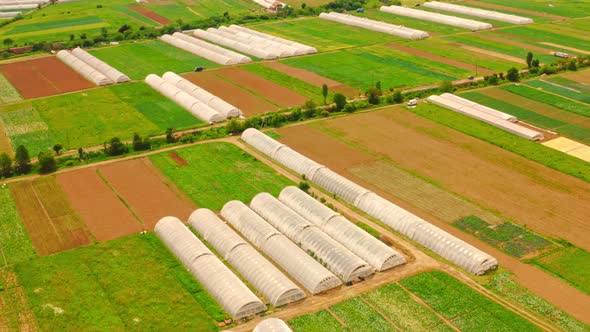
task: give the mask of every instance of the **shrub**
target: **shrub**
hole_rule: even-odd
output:
[[[333,100],[336,105],[336,110],[339,111],[343,110],[346,104],[347,103],[346,98],[343,94],[339,93],[338,93],[334,95]]]
[[[43,151],[45,152],[40,152],[38,156],[38,162],[39,166],[38,170],[39,174],[47,174],[56,171],[57,167],[57,164],[53,154],[51,151]]]

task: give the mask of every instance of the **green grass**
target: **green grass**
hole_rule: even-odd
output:
[[[0,186],[0,247],[2,251],[2,257],[0,257],[0,265],[12,264],[26,261],[32,259],[36,254],[26,229],[20,217],[10,191],[7,187]]]
[[[528,310],[541,316],[557,325],[567,331],[577,332],[590,331],[590,327],[578,321],[568,314],[547,301],[531,292],[516,282],[511,276],[510,272],[498,272],[489,279],[483,286],[517,303]]]
[[[569,246],[564,249],[532,260],[533,264],[538,266],[552,274],[564,280],[585,293],[590,294],[590,269],[587,268],[590,266],[590,253],[580,248],[573,246]]]
[[[482,122],[432,104],[422,103],[418,107],[409,109],[409,111],[438,123],[479,139],[483,140],[517,154],[528,159],[538,162],[554,169],[581,179],[590,182],[590,164],[582,160],[521,137],[512,134]]]
[[[53,21],[31,24],[18,26],[10,30],[6,33],[7,35],[12,34],[16,34],[37,31],[43,31],[62,28],[93,24],[102,23],[103,21],[100,17],[94,16],[90,16],[86,17],[82,17],[74,19],[67,20]]]
[[[511,255],[519,258],[545,250],[553,246],[552,243],[533,233],[517,225],[507,222],[497,225],[492,229],[490,224],[476,216],[472,215],[460,219],[452,223],[455,227],[467,233],[475,236]]]
[[[185,167],[180,167],[165,153],[160,154],[150,157],[151,161],[173,182],[191,198],[198,206],[215,210],[220,210],[227,201],[238,200],[247,203],[258,193],[265,192],[276,195],[285,187],[293,184],[287,179],[244,151],[229,143],[217,142],[197,145],[175,151],[190,164]]]
[[[26,146],[33,157],[40,151],[50,148],[56,143],[60,143],[67,149],[99,145],[115,136],[125,139],[130,139],[136,131],[141,135],[150,135],[161,134],[169,127],[179,128],[198,125],[202,122],[143,83],[130,83],[40,99],[0,107],[0,119],[15,149],[20,143]]]
[[[288,321],[288,324],[292,327],[295,332],[330,332],[347,331],[327,310],[322,310],[318,312],[297,317]]]
[[[378,239],[380,238],[380,233],[376,230],[370,226],[362,222],[357,222],[356,225],[357,226],[362,229],[369,234],[374,237]]]
[[[321,88],[271,68],[258,63],[244,66],[241,67],[254,74],[283,86],[319,104],[323,103],[323,97]],[[332,93],[329,93],[327,99],[332,101]]]
[[[179,19],[183,20],[185,22],[195,21],[201,19],[200,17],[194,14],[190,11],[183,5],[176,4],[158,5],[149,5],[145,6],[152,11],[168,19],[172,22],[174,22]]]
[[[19,93],[5,76],[0,72],[0,104],[4,104],[8,103],[17,102],[23,99]]]
[[[249,27],[256,30],[285,38],[315,47],[320,51],[336,50],[337,49],[386,43],[391,42],[401,41],[402,39],[398,37],[357,27],[342,24],[318,18],[306,18],[297,20],[283,21],[253,26]]]
[[[377,308],[382,313],[388,318],[405,331],[453,331],[453,329],[442,320],[433,312],[413,299],[410,295],[397,284],[389,284],[361,296],[367,301]]]
[[[407,87],[431,84],[446,80],[452,80],[462,76],[468,76],[468,71],[423,58],[419,58],[384,46],[354,49],[283,60],[285,64],[311,71],[323,76],[362,90],[375,85],[376,81],[380,81],[384,90],[392,87]]]
[[[192,9],[196,12],[200,19],[205,19],[215,15],[223,15],[226,11],[230,14],[241,12],[248,10],[256,9],[260,9],[261,7],[255,3],[249,0],[224,0],[222,1],[207,1],[191,2],[187,2]],[[184,9],[187,11],[189,9]]]
[[[540,331],[537,327],[530,322],[457,280],[443,272],[435,271],[422,273],[399,282],[408,290],[416,295],[432,308],[451,322],[462,331]]]
[[[546,91],[563,96],[564,97],[571,99],[588,104],[590,104],[590,95],[582,92],[578,92],[548,83],[544,81],[540,80],[530,81],[526,82],[526,85],[536,88],[539,88]]]
[[[217,325],[200,302],[199,303],[182,282],[188,282],[192,287],[204,292],[201,287],[159,241],[153,233],[132,236],[36,259],[26,264],[16,264],[15,270],[30,302],[41,330],[164,330],[162,329],[216,331]],[[216,303],[208,296],[208,303]]]
[[[552,6],[547,5],[550,2],[543,0],[482,0],[485,2],[494,4],[539,12],[554,15],[569,17],[582,17],[590,15],[590,5],[584,1],[579,1],[561,0],[551,1]],[[520,14],[516,13],[514,14],[518,15]]]
[[[549,78],[548,81],[577,90],[583,92],[587,94],[590,94],[590,86],[574,81],[562,76],[554,76],[556,77]]]
[[[385,331],[398,331],[395,327],[388,322],[377,312],[361,299],[357,297],[355,297],[330,307],[331,310],[347,324],[350,331],[372,331],[376,332]]]
[[[159,41],[150,41],[139,43],[127,44],[120,46],[95,50],[90,52],[95,56],[123,72],[133,79],[138,80],[142,80],[149,74],[154,74],[161,75],[167,71],[171,71],[177,73],[190,72],[196,67],[212,68],[220,66],[218,64],[205,60],[183,50]],[[129,63],[132,58],[132,64]]]
[[[520,107],[513,104],[484,95],[477,92],[469,92],[461,94],[460,96],[481,104],[513,115],[519,119],[536,126],[554,131],[584,143],[590,144],[590,129],[578,125],[574,123],[565,122],[533,111],[533,110]]]
[[[579,103],[575,101],[549,93],[524,85],[507,85],[500,88],[518,95],[544,103],[571,112],[585,116],[590,117],[590,105]]]
[[[548,42],[560,45],[572,47],[590,52],[590,40],[568,35],[565,32],[561,33],[556,32],[557,29],[553,29],[553,31],[549,31],[541,29],[535,28],[535,26],[519,26],[517,27],[513,27],[502,29],[502,32],[514,35],[518,37],[522,37],[540,42]]]
[[[146,24],[149,26],[159,26],[160,24],[134,11],[129,8],[128,6],[123,5],[121,6],[114,6],[110,8],[117,11],[118,11],[136,20],[141,23]]]

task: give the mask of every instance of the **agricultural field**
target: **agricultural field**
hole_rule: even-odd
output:
[[[571,79],[573,75],[580,75],[580,73],[574,73],[572,75],[562,75],[550,78],[546,80],[563,87],[567,87],[576,91],[583,92],[589,95],[590,91],[590,86],[581,82],[574,80],[576,79]]]
[[[550,30],[540,29],[535,26],[532,27],[528,26],[519,26],[517,27],[512,27],[501,30],[503,34],[514,35],[514,36],[526,39],[536,44],[547,45],[546,43],[557,45],[561,45],[566,49],[568,47],[582,50],[586,52],[590,52],[590,41],[582,35],[581,37],[573,33],[568,34],[564,32],[559,33],[555,31],[555,29]],[[578,32],[583,34],[583,31]]]
[[[402,25],[411,28],[421,30],[427,32],[432,36],[448,35],[465,32],[469,30],[462,28],[423,20],[419,20],[389,13],[380,11],[377,7],[377,9],[369,9],[364,12],[366,13],[354,13],[354,15],[388,23],[396,25]]]
[[[289,180],[278,174],[260,161],[234,145],[229,143],[218,142],[197,145],[190,147],[176,150],[177,154],[189,165],[181,166],[166,153],[151,156],[150,159],[158,169],[192,199],[198,207],[220,210],[227,201],[234,200],[239,200],[243,202],[248,202],[257,194],[261,192],[268,192],[276,196],[285,187],[292,184]]]
[[[579,267],[588,266],[590,263],[590,254],[589,252],[574,246],[567,246],[566,248],[534,259],[533,258],[532,263],[566,281],[586,293],[590,295],[590,271],[587,269]]]
[[[1,255],[0,266],[22,262],[29,260],[35,257],[36,253],[32,245],[31,241],[18,212],[10,191],[8,187],[0,187],[0,249]]]
[[[548,93],[525,85],[509,85],[507,86],[503,86],[502,89],[524,97],[538,101],[564,110],[581,115],[586,117],[590,117],[590,104],[580,103],[567,98],[562,97],[552,93]]]
[[[22,98],[20,94],[5,76],[0,72],[0,104],[6,104],[20,101]]]
[[[575,18],[576,17],[584,17],[590,15],[590,5],[583,2],[573,2],[566,0],[562,0],[552,1],[550,6],[545,0],[533,0],[529,1],[525,0],[520,0],[516,1],[510,0],[481,0],[477,3],[482,7],[490,9],[500,9],[495,6],[503,6],[505,9],[510,10],[509,8],[514,8],[522,10],[531,11],[552,15]],[[518,14],[517,10],[512,12]],[[494,5],[493,7],[489,5]]]
[[[221,321],[225,316],[222,310],[216,303],[156,237],[152,232],[119,239],[46,257],[39,258],[25,264],[16,264],[14,269],[30,303],[40,330],[81,330],[92,328],[99,330],[158,329],[198,329],[210,331],[217,331],[216,320]]]
[[[196,56],[183,50],[159,41],[149,41],[122,45],[115,47],[104,48],[90,51],[90,53],[128,75],[131,79],[138,80],[143,80],[147,75],[152,74],[161,75],[168,71],[180,73],[193,71],[195,67],[214,68],[220,65]],[[133,58],[133,64],[128,63]]]
[[[566,86],[561,86],[557,84],[552,82],[539,79],[539,80],[530,81],[526,82],[526,85],[542,90],[555,94],[559,95],[563,97],[575,100],[583,103],[590,104],[590,94],[581,92]]]
[[[130,139],[134,132],[144,135],[161,134],[169,127],[184,128],[197,126],[202,122],[180,107],[143,83],[128,83],[113,86],[12,104],[0,108],[0,122],[11,141],[13,150],[22,143],[33,156],[59,142],[67,149],[99,145],[115,136],[125,139]]]

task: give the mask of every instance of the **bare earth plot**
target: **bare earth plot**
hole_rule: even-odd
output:
[[[139,222],[125,206],[103,180],[99,176],[95,168],[88,168],[82,170],[64,173],[57,176],[58,181],[64,190],[73,206],[78,212],[94,236],[99,241],[106,241],[140,232],[143,228]]]
[[[58,94],[86,89],[94,87],[95,86],[81,76],[55,57],[47,57],[32,60],[16,62],[0,66],[0,70],[25,99],[49,96]]]
[[[154,21],[163,25],[171,23],[170,22],[170,20],[140,5],[136,5],[132,6],[127,7],[141,15],[146,17]]]
[[[172,189],[173,185],[169,183],[164,183],[165,179],[147,158],[143,158],[120,162],[98,167],[100,172],[112,187],[123,199],[144,224],[144,228],[151,231],[160,218],[167,216],[175,216],[182,220],[187,220],[189,216],[193,211],[195,207],[188,198],[184,199],[180,199],[181,192],[177,189]]]

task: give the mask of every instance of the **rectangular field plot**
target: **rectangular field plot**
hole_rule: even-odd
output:
[[[590,254],[589,252],[574,246],[570,246],[556,252],[537,258],[532,261],[534,264],[551,273],[571,284],[585,293],[590,294],[590,271],[585,267],[590,266]]]
[[[315,313],[309,314],[291,319],[288,323],[293,329],[296,332],[309,332],[328,331],[341,332],[348,331],[339,321],[326,310],[322,310]]]
[[[582,73],[570,73],[566,75],[558,76],[550,78],[546,81],[548,81],[563,87],[567,87],[576,91],[587,94],[590,94],[590,86],[582,82],[583,80],[576,81],[576,78],[581,79],[585,73],[586,79],[590,83],[590,72],[581,72]]]
[[[145,7],[141,5],[134,5],[127,7],[130,9],[145,17],[150,19],[162,25],[169,24],[171,21],[168,19]]]
[[[199,16],[199,19],[205,19],[217,15],[223,15],[224,12],[232,13],[260,8],[260,6],[249,0],[225,0],[221,1],[204,1],[194,2],[186,1],[187,7],[182,7],[185,11],[190,11]]]
[[[518,315],[443,272],[436,271],[424,273],[403,280],[399,283],[409,291],[417,296],[433,309],[462,331],[541,331],[535,325]]]
[[[566,98],[524,85],[511,85],[500,87],[503,89],[521,96],[541,102],[567,111],[588,117],[590,117],[590,105],[588,104],[580,103]]]
[[[234,145],[227,143],[207,143],[177,150],[178,155],[189,164],[185,166],[181,166],[167,154],[160,154],[150,157],[152,161],[162,172],[194,201],[197,206],[219,211],[227,201],[238,200],[247,203],[257,194],[261,192],[268,192],[274,195],[278,194],[284,187],[293,184],[288,180],[249,154]]]
[[[145,7],[160,16],[166,19],[167,23],[162,20],[157,20],[157,22],[164,24],[168,24],[179,19],[186,22],[195,21],[203,18],[190,11],[187,6],[178,4],[172,4],[150,5],[149,4]],[[147,15],[145,16],[152,17]]]
[[[212,316],[219,320],[224,319],[224,314],[217,304],[160,242],[153,233],[132,236],[33,260],[27,264],[17,264],[15,270],[29,300],[36,317],[40,330],[84,330],[90,327],[99,330],[169,330],[190,330],[217,331],[217,325]]]
[[[549,92],[555,94],[571,99],[588,104],[590,104],[590,93],[584,93],[566,86],[562,86],[556,83],[549,81],[539,80],[535,80],[526,82],[526,85],[539,89],[541,89]]]
[[[100,17],[94,16],[90,16],[86,17],[82,17],[68,20],[52,21],[41,22],[32,24],[22,24],[15,27],[7,32],[6,35],[17,34],[38,31],[43,31],[62,28],[101,23],[104,22]]]
[[[26,229],[18,212],[16,206],[9,189],[0,187],[0,248],[1,252],[0,261],[0,266],[26,261],[36,256],[36,254]]]
[[[81,76],[55,57],[47,57],[43,58],[17,62],[0,66],[0,70],[4,75],[25,99],[48,96],[95,87],[92,83],[88,81]]]
[[[383,317],[368,304],[361,299],[357,297],[337,304],[329,308],[348,326],[351,331],[360,331],[364,330],[371,331],[381,331],[385,332],[392,331],[397,331],[397,329],[386,321]]]
[[[135,80],[143,80],[147,75],[152,74],[161,75],[168,71],[172,71],[176,73],[180,73],[192,71],[197,67],[212,68],[220,65],[196,56],[183,50],[159,41],[144,42],[129,44],[101,49],[92,51],[90,53],[112,66],[119,69],[131,78]]]
[[[502,29],[502,33],[528,39],[536,43],[550,43],[556,45],[562,45],[565,47],[569,47],[579,49],[586,52],[590,52],[590,33],[586,33],[586,39],[578,38],[575,33],[562,32],[554,26],[550,25],[551,29],[550,31],[532,26],[521,26]]]
[[[326,51],[357,46],[362,46],[380,44],[388,42],[401,41],[401,38],[387,34],[317,18],[302,19],[257,25],[250,27],[256,30],[285,38],[315,47],[320,51]]]
[[[467,77],[472,72],[438,62],[414,56],[410,54],[394,50],[385,46],[354,49],[284,60],[282,62],[288,65],[308,70],[323,76],[359,89],[365,89],[380,81],[384,89],[391,87],[405,87],[431,84],[445,80],[453,80],[459,77]],[[326,66],[327,62],[331,65]]]
[[[0,104],[3,104],[21,101],[22,97],[16,89],[4,75],[0,71]]]
[[[54,177],[44,177],[31,181],[14,183],[10,187],[17,208],[31,238],[34,247],[39,255],[46,255],[90,244],[92,241],[83,222],[71,206],[64,192],[56,181]]]
[[[590,162],[590,146],[569,139],[564,137],[559,137],[545,142],[544,141],[543,145],[568,154],[583,160]]]
[[[509,11],[513,8],[513,12],[518,15],[520,13],[517,10],[531,11],[550,15],[568,17],[582,17],[590,15],[590,5],[584,2],[578,2],[566,0],[551,1],[552,6],[548,6],[547,2],[543,0],[519,0],[515,1],[511,0],[480,0],[476,2],[483,7],[490,9],[501,9],[496,6],[500,6]],[[474,3],[474,1],[469,1],[469,3]]]
[[[379,9],[369,9],[361,14],[354,14],[354,15],[388,23],[395,25],[399,25],[428,32],[432,36],[447,35],[469,31],[463,28],[422,20],[402,16],[380,11]]]

